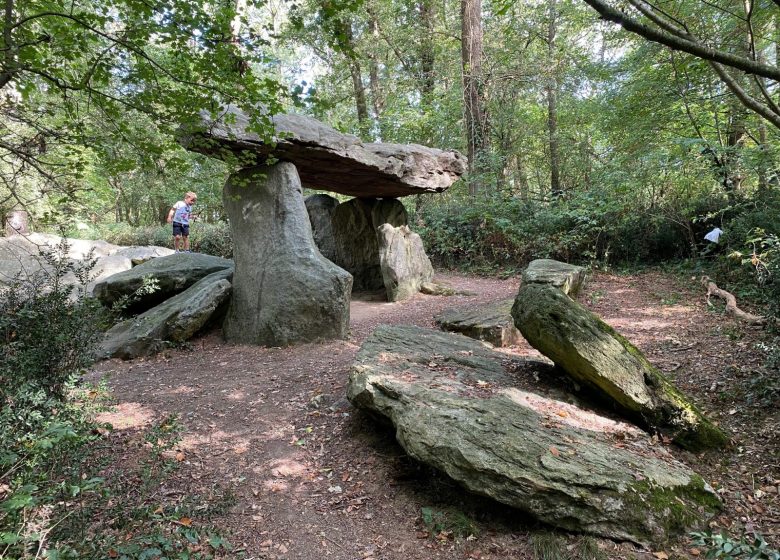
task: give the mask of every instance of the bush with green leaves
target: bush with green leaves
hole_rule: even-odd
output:
[[[43,250],[40,255],[44,268],[28,277],[19,276],[0,290],[0,401],[8,404],[9,400],[39,393],[52,398],[62,398],[69,381],[78,372],[92,363],[94,346],[100,335],[104,314],[97,302],[84,296],[84,289],[96,261],[89,259],[78,263],[63,257],[68,251],[64,241],[58,248]],[[75,277],[76,285],[68,282],[68,277]]]
[[[703,548],[704,558],[709,559],[736,560],[780,560],[780,552],[770,547],[762,535],[756,533],[751,536],[744,536],[738,539],[733,538],[724,533],[694,532],[691,536],[695,545]]]

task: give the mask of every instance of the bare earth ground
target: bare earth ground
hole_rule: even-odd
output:
[[[152,359],[102,362],[89,376],[93,382],[106,375],[117,407],[104,418],[116,425],[118,437],[131,441],[138,429],[174,412],[187,430],[178,455],[181,465],[159,499],[170,504],[189,494],[230,496],[230,508],[209,521],[227,533],[236,557],[352,560],[357,559],[457,559],[534,558],[528,537],[546,529],[521,513],[465,492],[442,476],[407,458],[390,431],[353,409],[344,397],[350,364],[360,344],[376,325],[383,323],[433,326],[432,317],[447,307],[474,306],[516,295],[519,279],[499,280],[442,273],[436,278],[479,295],[446,297],[419,295],[407,302],[388,303],[367,297],[353,302],[350,340],[281,348],[262,348],[227,344],[215,333],[194,342],[192,349],[174,349]],[[760,531],[776,548],[780,542],[780,449],[777,401],[772,406],[760,405],[761,387],[753,387],[764,354],[754,348],[763,332],[725,317],[719,309],[707,309],[703,289],[694,282],[653,271],[630,276],[591,274],[580,300],[633,342],[715,420],[734,434],[734,445],[728,450],[695,455],[672,448],[672,452],[710,481],[725,501],[724,513],[710,522],[713,531]],[[631,544],[597,540],[599,548],[608,559],[637,558],[687,558],[702,555],[685,536],[657,551],[641,551]],[[462,513],[475,524],[470,538],[431,534],[421,518],[421,509]],[[524,344],[507,350],[518,355],[539,355]],[[583,537],[564,534],[565,541],[574,552]]]

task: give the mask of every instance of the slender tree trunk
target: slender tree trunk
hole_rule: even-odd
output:
[[[547,37],[549,74],[547,82],[548,124],[550,160],[550,193],[552,198],[558,198],[563,194],[560,182],[560,171],[557,104],[558,87],[556,43],[557,25],[557,11],[556,0],[548,0],[548,22]]]
[[[380,136],[382,140],[386,139],[385,128],[383,124],[382,114],[384,109],[384,101],[379,74],[379,67],[376,53],[372,52],[369,56],[369,83],[371,95],[371,102],[374,116],[374,120],[378,128]],[[374,10],[369,10],[370,21],[369,21],[371,36],[375,44],[379,44],[380,38],[379,22]]]
[[[420,17],[422,33],[420,40],[419,54],[420,64],[420,88],[423,110],[430,108],[433,104],[435,88],[435,76],[434,72],[435,58],[434,42],[433,39],[435,12],[433,0],[420,0],[417,6]]]
[[[486,126],[487,119],[482,87],[482,69],[481,65],[483,45],[483,34],[481,16],[481,0],[461,0],[461,21],[462,25],[461,46],[464,102],[464,122],[466,130],[466,136],[469,171],[472,177],[469,187],[470,194],[475,195],[482,187],[482,180],[479,176],[479,172],[484,169],[484,161],[488,145],[487,141]]]

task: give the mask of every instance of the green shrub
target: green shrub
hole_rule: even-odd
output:
[[[80,265],[61,257],[68,251],[65,242],[58,249],[42,251],[41,256],[47,267],[29,278],[17,278],[0,291],[0,399],[4,402],[22,395],[42,393],[48,398],[62,398],[68,382],[75,373],[91,364],[93,359],[93,348],[99,336],[104,315],[98,303],[92,299],[83,297],[84,289],[95,262],[91,259]],[[80,282],[80,287],[74,287],[64,282],[68,274],[74,275]]]
[[[761,534],[755,534],[751,537],[745,536],[739,539],[735,539],[724,533],[696,532],[691,533],[694,544],[705,549],[705,559],[712,559],[735,560],[739,559],[752,560],[780,560],[780,552],[771,548]]]

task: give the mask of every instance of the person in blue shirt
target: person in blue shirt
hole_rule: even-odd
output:
[[[196,193],[192,192],[187,192],[183,201],[176,202],[170,210],[167,217],[167,222],[172,224],[174,241],[173,244],[176,252],[190,252],[189,235],[189,229],[190,221],[195,218],[191,210],[197,199]]]

